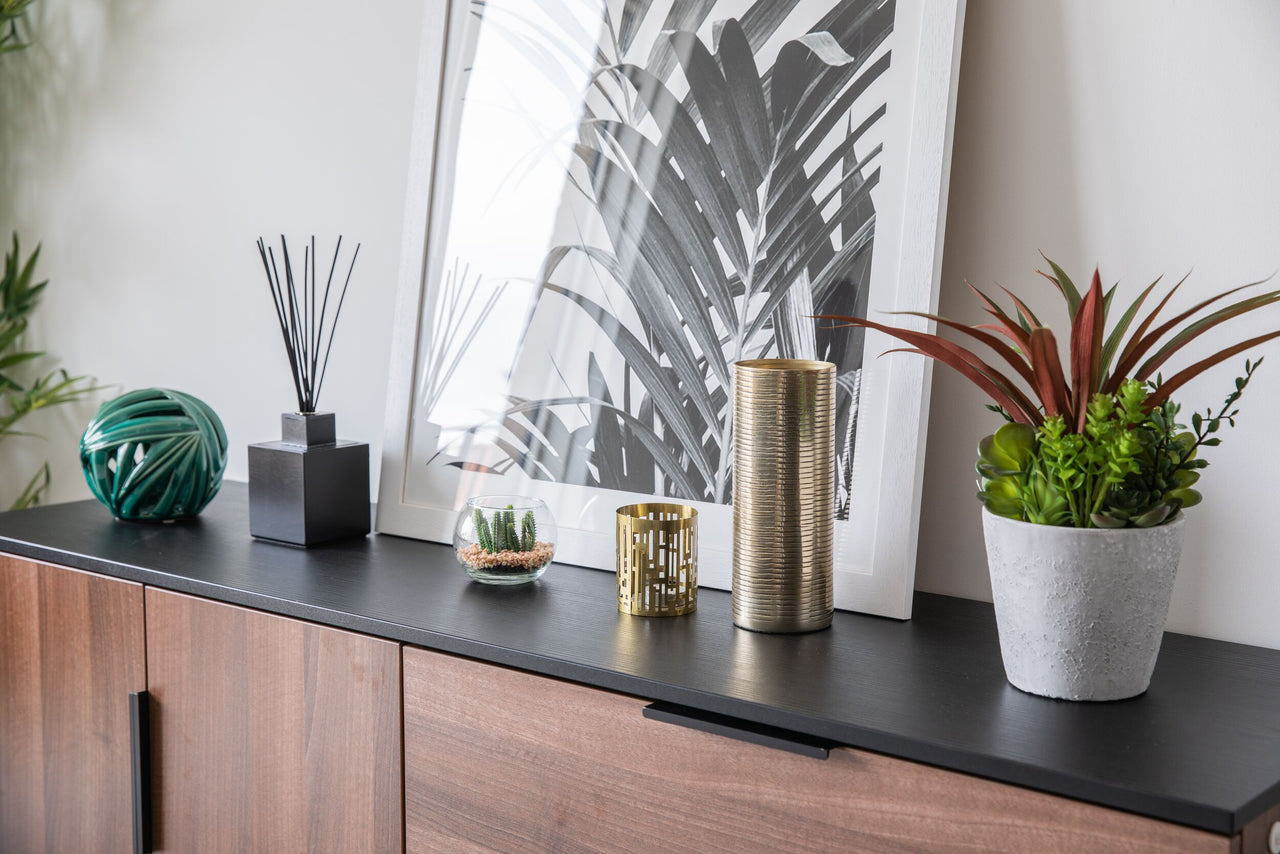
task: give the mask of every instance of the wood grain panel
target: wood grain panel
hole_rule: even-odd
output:
[[[868,752],[838,747],[825,762],[642,718],[643,700],[406,646],[403,651],[405,710],[405,811],[407,852],[502,851],[873,852],[1125,852],[1229,852],[1233,839]]]
[[[131,780],[128,693],[145,689],[142,586],[0,554],[0,850],[10,852],[126,851],[132,843]]]
[[[395,643],[147,587],[146,595],[149,686],[152,698],[152,752],[156,850],[180,852],[397,852],[402,850],[402,801],[399,648]]]
[[[1265,813],[1246,825],[1241,836],[1240,854],[1271,854],[1272,849],[1270,845],[1272,826],[1280,821],[1280,804],[1269,809]]]

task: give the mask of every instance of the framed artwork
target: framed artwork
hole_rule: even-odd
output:
[[[560,526],[557,561],[613,570],[615,508],[660,497],[699,508],[699,583],[727,589],[731,583],[732,373],[737,360],[770,357],[833,361],[838,375],[835,590],[837,607],[906,619],[912,596],[929,378],[929,360],[891,351],[891,340],[814,319],[816,315],[935,310],[964,0],[430,0],[421,58],[377,524],[382,532],[449,543],[457,507],[479,494],[527,494],[547,501]]]

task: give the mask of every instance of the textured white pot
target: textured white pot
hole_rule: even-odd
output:
[[[1069,700],[1117,700],[1139,695],[1147,689],[1158,655],[1183,542],[1185,516],[1155,528],[1106,530],[1067,528],[1032,524],[997,516],[983,509],[983,524],[1002,656],[1008,680],[1018,689],[1038,695]]]

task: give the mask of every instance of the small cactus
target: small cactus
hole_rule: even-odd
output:
[[[530,551],[534,548],[536,541],[536,527],[532,511],[527,511],[522,518],[520,545],[522,551]]]
[[[516,515],[512,504],[504,510],[494,510],[491,523],[480,508],[474,510],[474,520],[477,542],[486,552],[495,553],[506,551],[529,552],[536,547],[536,525],[532,511],[525,512],[521,520],[519,533],[516,528]]]
[[[482,510],[477,507],[474,512],[474,521],[477,539],[482,548],[487,552],[493,552],[497,551],[494,540],[493,535],[488,522]]]

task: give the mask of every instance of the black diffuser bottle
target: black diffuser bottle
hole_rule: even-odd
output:
[[[336,305],[330,306],[330,293],[342,243],[339,236],[325,287],[317,292],[315,238],[304,251],[304,268],[300,288],[295,281],[284,236],[281,236],[283,279],[272,248],[259,239],[258,244],[289,359],[298,401],[298,412],[282,414],[281,440],[248,446],[250,515],[250,532],[254,538],[303,547],[366,535],[370,532],[369,445],[337,439],[335,413],[316,411],[336,325],[359,250],[358,244]]]

